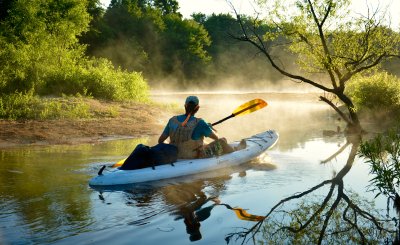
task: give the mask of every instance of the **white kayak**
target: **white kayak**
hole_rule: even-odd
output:
[[[246,141],[246,148],[227,154],[211,158],[195,159],[178,159],[178,161],[173,164],[167,164],[155,166],[155,170],[151,167],[133,170],[122,170],[116,168],[95,177],[89,181],[89,186],[101,186],[124,185],[167,179],[200,173],[213,170],[234,166],[236,166],[249,161],[257,157],[267,150],[275,145],[279,137],[278,133],[273,130],[269,130],[262,133],[257,134],[245,139]],[[232,146],[239,144],[239,142],[233,142]]]

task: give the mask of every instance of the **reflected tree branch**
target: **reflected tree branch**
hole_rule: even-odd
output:
[[[343,182],[341,181],[338,188],[339,189],[337,197],[333,204],[327,213],[325,218],[324,223],[319,235],[318,244],[321,244],[329,221],[333,212],[337,207],[341,199],[341,195],[343,192]],[[332,184],[331,189],[335,188],[334,187]]]
[[[362,244],[368,243],[365,232],[362,228],[364,224],[359,222],[359,217],[363,218],[363,221],[369,221],[376,231],[395,232],[384,227],[381,222],[389,222],[389,220],[378,220],[374,215],[358,206],[344,191],[344,183],[343,179],[350,170],[352,166],[360,144],[360,137],[348,138],[347,144],[334,154],[335,156],[342,152],[349,144],[353,144],[347,161],[345,165],[334,178],[322,182],[306,191],[292,195],[283,199],[271,208],[264,218],[249,229],[245,229],[241,232],[231,233],[226,236],[226,240],[229,244],[230,239],[234,237],[241,239],[243,244],[251,239],[255,240],[256,235],[260,230],[264,222],[273,215],[281,213],[291,214],[291,211],[279,210],[287,203],[301,199],[327,185],[331,185],[324,199],[312,213],[306,218],[295,215],[292,221],[297,222],[295,226],[289,225],[283,225],[283,219],[281,224],[275,224],[280,227],[276,228],[272,235],[278,234],[279,232],[286,231],[296,234],[300,234],[310,227],[310,224],[314,221],[318,222],[318,219],[323,219],[323,223],[318,235],[318,244],[322,244],[325,237],[330,234],[337,234],[353,230],[357,233]],[[348,224],[345,229],[327,234],[327,229],[334,213],[338,208],[340,203],[347,204],[340,218]],[[323,213],[326,208],[329,210]],[[336,192],[335,198],[332,196]],[[352,215],[348,215],[351,210]]]
[[[365,237],[362,231],[358,227],[356,218],[355,218],[355,222],[353,222],[347,217],[347,213],[350,207],[349,204],[344,211],[342,216],[343,220],[347,221],[351,226],[351,227],[355,228],[362,239],[363,243],[365,243]],[[356,215],[354,216],[356,217]]]
[[[286,229],[292,232],[299,232],[305,229],[315,218],[317,216],[321,213],[326,206],[331,197],[334,190],[333,185],[332,185],[328,194],[325,198],[320,207],[304,224],[304,226],[302,223],[299,229],[294,229],[291,227],[286,226],[279,229]],[[314,190],[316,190],[315,188]]]
[[[322,161],[321,160],[321,164],[324,164],[331,161],[334,158],[343,152],[350,144],[347,140],[346,143],[336,152],[326,159]]]

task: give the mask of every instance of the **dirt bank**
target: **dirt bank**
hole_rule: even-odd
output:
[[[100,118],[72,120],[25,120],[21,121],[7,120],[0,120],[0,149],[28,145],[70,144],[93,143],[111,139],[134,137],[138,137],[148,135],[158,135],[173,112],[160,106],[141,104],[130,104],[126,105],[114,104],[112,109],[118,111],[113,118]],[[101,110],[102,107],[106,108],[110,104],[93,101],[91,106]]]

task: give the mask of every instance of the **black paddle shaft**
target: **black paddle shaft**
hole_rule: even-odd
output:
[[[223,122],[233,117],[235,117],[234,113],[233,115],[232,113],[231,115],[224,118],[210,125],[214,126]]]
[[[261,103],[257,103],[255,104],[254,104],[243,109],[238,112],[234,113],[236,114],[231,114],[231,115],[224,118],[210,125],[214,126],[223,122],[231,118],[236,116],[237,115],[242,113],[247,110],[249,110],[259,105]]]

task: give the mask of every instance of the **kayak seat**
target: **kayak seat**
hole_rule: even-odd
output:
[[[235,152],[236,151],[244,149],[247,147],[247,144],[245,139],[242,139],[238,145],[234,147]]]

